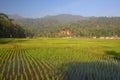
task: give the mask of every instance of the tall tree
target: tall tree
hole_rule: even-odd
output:
[[[19,25],[14,23],[13,20],[14,19],[7,18],[9,17],[5,14],[4,13],[0,13],[0,37],[3,38],[8,38],[12,37],[10,38],[14,37],[12,38],[19,37],[25,37],[25,32],[23,28]]]

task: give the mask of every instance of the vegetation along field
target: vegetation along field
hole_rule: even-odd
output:
[[[49,38],[47,39],[26,39],[10,38],[6,39],[2,38],[4,39],[0,39],[0,80],[120,80],[120,40],[110,40],[90,39],[83,38],[71,39]]]

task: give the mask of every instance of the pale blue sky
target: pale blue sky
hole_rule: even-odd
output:
[[[0,12],[3,12],[9,14],[18,14],[24,17],[28,17],[31,18],[29,17],[35,18],[44,16],[49,15],[67,14],[79,15],[86,16],[120,16],[120,0],[0,0]]]

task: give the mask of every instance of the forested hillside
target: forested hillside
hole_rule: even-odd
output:
[[[44,18],[33,19],[27,18],[29,19],[24,18],[20,19],[15,19],[15,21],[23,26],[23,28],[27,28],[28,29],[35,34],[34,35],[34,36],[39,37],[71,37],[69,36],[74,37],[92,37],[94,36],[99,37],[103,36],[104,37],[109,36],[107,37],[116,36],[120,37],[120,17],[86,17],[71,15],[63,14],[65,15],[50,16],[42,17]],[[65,30],[69,31],[70,35],[62,34],[60,34],[61,31]]]
[[[92,37],[94,36],[99,37],[103,36],[105,37],[109,36],[107,37],[116,36],[120,36],[120,18],[116,17],[110,17],[112,18],[104,17],[101,17],[97,18],[92,18],[89,20],[79,21],[75,23],[69,24],[62,26],[62,28],[64,28],[68,30],[70,30],[70,31],[74,37],[75,36],[79,37],[82,36]]]

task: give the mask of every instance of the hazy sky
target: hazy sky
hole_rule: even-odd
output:
[[[9,14],[18,14],[24,17],[30,17],[34,18],[48,15],[67,14],[79,15],[86,16],[120,16],[120,0],[0,0],[0,12],[3,12]]]

